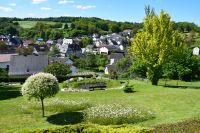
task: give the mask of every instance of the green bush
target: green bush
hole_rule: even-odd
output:
[[[69,83],[66,81],[63,82],[59,85],[63,88],[66,88],[68,85],[72,87],[73,88],[79,88],[82,86],[80,85],[91,84],[96,84],[101,83],[105,84],[107,88],[116,88],[120,86],[121,86],[121,85],[120,81],[116,80],[100,79],[89,78],[79,81],[69,81]]]
[[[65,82],[60,83],[60,87],[63,88],[67,88],[69,84],[67,81],[63,81]]]
[[[62,127],[49,129],[40,129],[33,131],[28,130],[26,131],[22,131],[25,133],[25,132],[38,133],[62,133],[66,132],[73,133],[149,133],[153,131],[153,129],[152,128],[138,127],[130,125],[122,125],[110,126],[106,126],[91,124],[78,124],[76,125],[70,125]]]
[[[26,76],[24,77],[0,77],[0,82],[17,82],[24,83],[27,78]]]
[[[93,123],[105,125],[116,124],[120,124],[135,123],[147,120],[153,118],[154,118],[154,114],[150,111],[141,110],[131,106],[126,106],[118,104],[114,104],[112,105],[102,105],[91,107],[84,111],[84,117],[85,121],[91,122]]]
[[[67,76],[67,74],[71,73],[70,67],[67,65],[61,62],[53,62],[55,63],[50,64],[46,67],[44,68],[44,72],[53,74],[55,76],[58,78],[60,77]]]
[[[79,88],[79,83],[77,82],[73,82],[69,85],[73,88]]]
[[[134,92],[134,88],[133,85],[129,85],[129,81],[128,81],[125,86],[123,90],[125,93],[130,93]]]

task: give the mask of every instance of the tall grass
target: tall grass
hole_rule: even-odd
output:
[[[88,108],[90,109],[85,110],[84,115],[86,121],[94,123],[106,125],[111,124],[120,124],[135,123],[150,119],[155,117],[154,113],[150,111],[147,111],[130,106],[126,106],[118,104],[114,104],[112,105],[99,105],[94,107]]]
[[[65,99],[55,98],[57,99],[52,99],[46,100],[44,104],[46,105],[44,105],[45,107],[45,111],[56,112],[67,112],[78,111],[83,110],[91,106],[89,100],[87,99],[70,100]],[[36,110],[41,110],[41,103],[38,101],[31,101],[27,104],[28,105],[22,108],[27,109],[32,109],[33,111]]]

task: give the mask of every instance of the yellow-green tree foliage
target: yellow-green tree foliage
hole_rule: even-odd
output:
[[[147,69],[147,78],[151,81],[153,85],[157,85],[157,84],[159,80],[162,75],[162,67],[166,62],[167,61],[170,54],[173,54],[182,49],[184,42],[184,40],[182,36],[179,32],[174,30],[174,27],[169,15],[163,11],[161,11],[159,16],[155,14],[153,10],[152,9],[151,11],[149,7],[147,8],[146,9],[146,16],[144,19],[144,28],[142,32],[137,33],[135,38],[129,50],[132,55],[142,61]]]

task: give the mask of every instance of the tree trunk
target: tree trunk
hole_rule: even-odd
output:
[[[167,79],[165,79],[165,87],[167,84]]]
[[[44,103],[43,102],[44,98],[41,98],[42,108],[42,115],[44,118]]]
[[[177,82],[176,86],[178,87],[178,84],[179,80],[177,80]]]
[[[160,70],[161,69],[156,68],[158,69],[152,68],[147,68],[147,78],[151,81],[152,85],[158,85],[158,82],[160,78],[160,73],[161,75]]]
[[[159,79],[152,79],[151,81],[152,85],[158,85],[158,83]]]

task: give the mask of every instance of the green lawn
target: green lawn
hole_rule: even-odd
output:
[[[35,26],[37,22],[43,22],[43,23],[52,25],[57,23],[58,22],[44,21],[17,21],[22,28],[31,28]]]
[[[54,98],[46,99],[45,100],[46,109],[45,113],[46,117],[44,118],[41,117],[40,103],[34,100],[27,102],[19,93],[13,94],[14,91],[12,87],[9,91],[5,91],[5,87],[0,87],[0,132],[4,132],[6,130],[18,131],[23,129],[48,128],[63,125],[63,123],[58,123],[62,120],[63,116],[67,116],[68,119],[64,121],[66,121],[70,124],[80,123],[82,121],[80,116],[82,111],[76,111],[82,108],[76,109],[78,108],[59,109],[55,106],[56,107],[50,107],[49,104],[52,100],[56,99],[60,99],[80,101],[86,100],[90,106],[101,104],[112,104],[119,103],[125,105],[129,105],[150,110],[155,113],[155,118],[153,119],[138,123],[136,125],[148,127],[154,126],[167,123],[173,123],[188,119],[194,118],[198,118],[200,115],[200,89],[193,89],[169,88],[161,86],[153,86],[146,82],[142,81],[132,81],[129,83],[133,84],[136,92],[134,93],[125,93],[121,90],[91,91],[93,92],[59,92]],[[180,82],[186,85],[190,85],[190,83]],[[196,81],[195,86],[200,84]],[[161,85],[164,82],[160,82]]]

